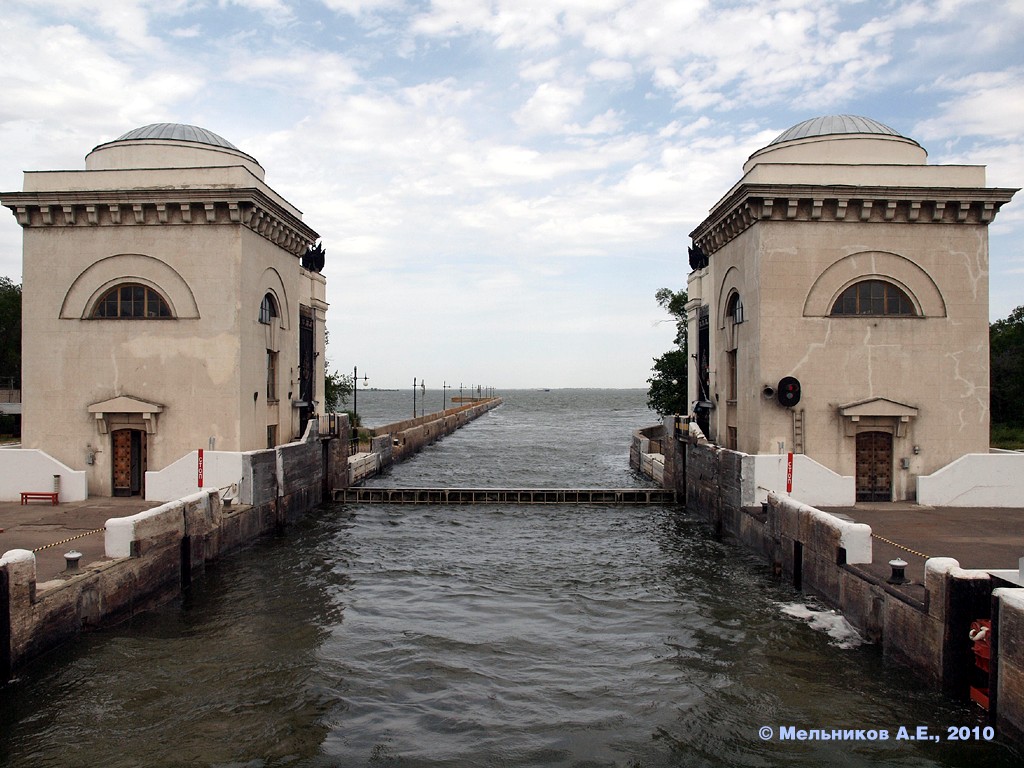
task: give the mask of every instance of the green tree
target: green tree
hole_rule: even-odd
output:
[[[675,292],[665,287],[657,291],[655,295],[657,303],[669,313],[676,325],[675,348],[654,359],[653,376],[647,380],[650,386],[648,393],[647,402],[649,408],[662,416],[688,413],[687,394],[688,347],[685,305],[687,301],[686,291]]]
[[[353,388],[352,375],[335,373],[327,373],[325,379],[324,396],[326,412],[338,412],[343,408],[352,392]]]
[[[994,425],[1003,425],[1024,428],[1024,304],[1014,309],[1006,319],[996,321],[990,327],[990,366],[991,420]]]
[[[13,378],[16,385],[20,385],[21,367],[21,321],[22,287],[6,277],[0,277],[0,379]]]

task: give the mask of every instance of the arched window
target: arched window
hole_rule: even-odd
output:
[[[726,312],[726,319],[731,321],[737,325],[743,323],[745,318],[744,313],[744,309],[740,295],[734,292],[729,299]]]
[[[169,319],[173,317],[167,302],[153,289],[143,285],[127,283],[116,286],[105,293],[96,305],[93,318],[112,319]]]
[[[272,294],[266,293],[260,305],[259,322],[262,324],[268,325],[272,323],[272,318],[279,318],[279,313],[276,300]]]
[[[831,316],[851,316],[855,315],[882,316],[917,316],[917,311],[906,293],[894,284],[880,280],[865,280],[854,284],[845,289],[836,300],[831,310]]]

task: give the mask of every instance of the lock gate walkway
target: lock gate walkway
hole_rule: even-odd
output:
[[[336,502],[381,504],[458,505],[485,504],[547,505],[557,504],[658,505],[671,505],[677,503],[675,491],[655,488],[569,489],[450,488],[405,488],[354,487],[334,490],[333,497]]]

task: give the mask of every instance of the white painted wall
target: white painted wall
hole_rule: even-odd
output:
[[[847,563],[854,564],[872,563],[872,551],[871,526],[841,519],[785,495],[773,493],[770,501],[773,507],[778,510],[780,530],[794,540],[811,541],[815,540],[812,530],[816,527],[828,529],[837,534],[839,545],[845,549],[847,554]]]
[[[199,490],[198,481],[198,450],[193,450],[162,470],[146,472],[146,501],[172,501],[195,493]],[[242,452],[204,451],[204,488],[223,488],[240,483],[242,476]]]
[[[61,478],[59,500],[65,502],[86,500],[88,496],[86,472],[74,470],[53,458],[41,450],[35,449],[0,449],[0,501],[20,501],[20,492],[52,492],[54,483],[53,476],[58,474]]]
[[[917,500],[919,504],[931,506],[986,507],[1021,508],[1024,504],[1024,453],[1001,453],[997,454],[970,454],[963,456],[930,475],[917,477]]]
[[[358,453],[348,458],[349,480],[350,485],[354,485],[366,478],[375,474],[380,470],[381,454],[377,453]]]
[[[842,476],[803,454],[794,454],[792,491],[789,495],[803,503],[814,506],[849,506],[854,504],[856,498],[855,477]],[[764,455],[760,454],[743,456],[743,476],[753,478],[753,488],[748,490],[748,485],[744,484],[744,505],[756,505],[766,501],[769,491],[785,495],[787,486],[787,454]]]
[[[173,533],[179,537],[184,536],[184,504],[202,495],[197,493],[187,498],[166,503],[160,506],[125,517],[107,519],[105,523],[105,555],[110,558],[123,558],[131,556],[131,544],[146,535]]]

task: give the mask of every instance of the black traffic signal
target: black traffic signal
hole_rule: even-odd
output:
[[[778,402],[785,407],[793,407],[799,403],[801,396],[801,386],[799,380],[790,376],[786,376],[781,379],[778,384],[777,393]]]

